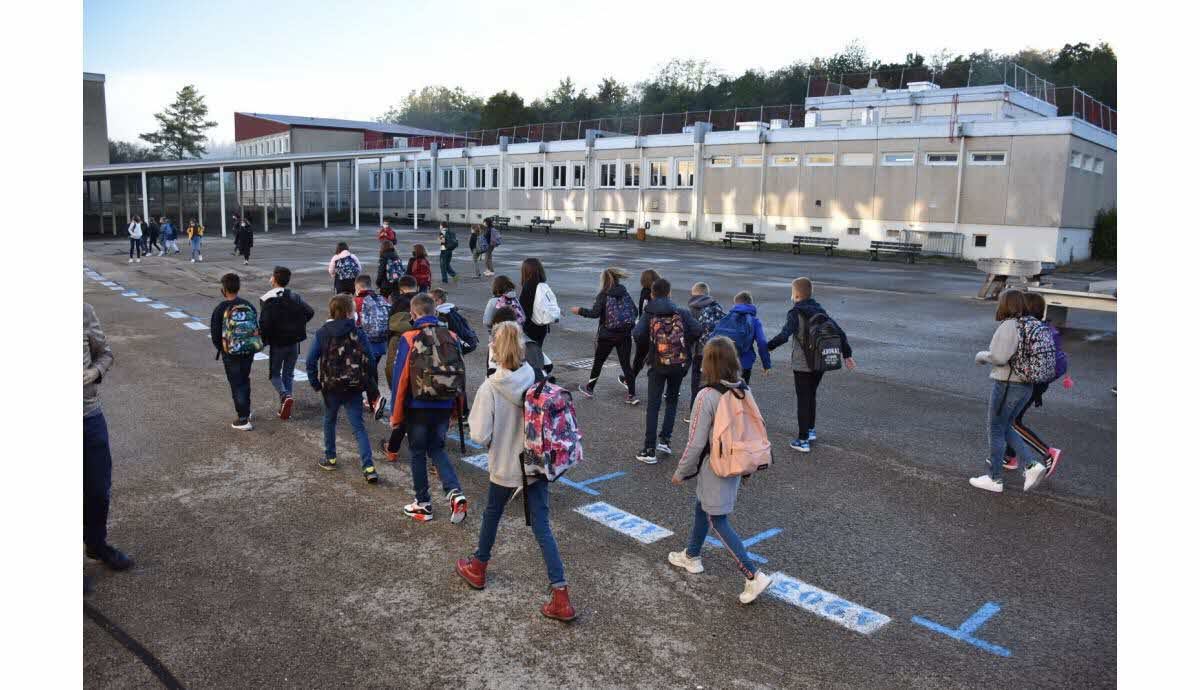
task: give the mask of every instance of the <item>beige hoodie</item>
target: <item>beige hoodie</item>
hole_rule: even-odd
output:
[[[1009,364],[1017,350],[1019,333],[1016,319],[1007,319],[998,326],[993,336],[988,350],[982,351],[976,354],[975,360],[977,364],[989,364],[993,366],[989,376],[994,380],[1004,382],[1025,383],[1024,378],[1015,372],[1011,372]]]
[[[500,367],[480,386],[473,401],[469,419],[471,438],[488,449],[488,462],[489,478],[492,483],[509,488],[521,487],[522,464],[519,457],[524,448],[524,393],[535,382],[534,372],[528,363],[524,363],[515,372]]]

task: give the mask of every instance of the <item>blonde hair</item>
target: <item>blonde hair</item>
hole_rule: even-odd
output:
[[[792,296],[793,301],[802,301],[800,300],[811,298],[813,289],[812,281],[806,277],[801,277],[793,280],[791,284]]]
[[[513,372],[520,368],[525,356],[525,347],[520,326],[514,321],[507,321],[493,325],[491,346],[493,357],[498,366]]]
[[[620,281],[628,277],[628,274],[623,270],[617,267],[608,267],[602,272],[601,281],[601,290],[606,291],[611,288],[620,283]]]
[[[733,382],[740,381],[742,371],[737,350],[732,340],[724,336],[715,336],[708,341],[703,350],[701,369],[701,377],[703,385],[710,386],[725,381]]]
[[[691,291],[691,295],[707,295],[710,293],[710,289],[707,283],[703,282],[697,282],[692,286]]]

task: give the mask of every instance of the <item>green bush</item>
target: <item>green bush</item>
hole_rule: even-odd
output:
[[[1103,260],[1117,260],[1117,212],[1115,207],[1097,212],[1094,225],[1092,243],[1093,241],[1092,258]]]

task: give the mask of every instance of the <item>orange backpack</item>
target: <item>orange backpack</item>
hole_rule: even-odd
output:
[[[714,417],[710,443],[710,467],[718,477],[729,477],[746,476],[768,467],[772,460],[771,448],[763,418],[750,389],[716,388],[721,394]]]

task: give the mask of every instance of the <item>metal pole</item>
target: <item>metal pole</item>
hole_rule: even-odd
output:
[[[413,230],[418,229],[417,210],[418,174],[419,172],[416,155],[414,153],[412,161],[413,170],[412,179],[412,197],[413,201],[412,210]]]
[[[142,200],[143,214],[143,218],[148,218],[149,214],[147,176],[144,170],[141,173]]]
[[[322,189],[322,200],[324,223],[324,228],[327,229],[329,224],[328,203],[328,184],[326,163],[322,162],[321,167]]]
[[[224,167],[219,165],[219,191],[220,207],[221,229],[221,236],[226,238],[227,230],[225,188]]]
[[[131,206],[130,204],[128,180],[128,175],[122,175],[123,187],[123,191],[125,210],[125,221],[127,225],[130,221]],[[115,234],[115,219],[114,221],[114,236]]]
[[[204,227],[203,195],[205,183],[205,177],[204,173],[198,173],[198,221],[200,226]]]
[[[378,199],[378,205],[379,225],[382,226],[383,222],[383,191],[384,187],[383,164],[383,159],[382,155],[379,159],[379,168]]]
[[[297,229],[296,198],[295,169],[295,161],[289,161],[289,200],[291,208],[291,233],[295,236]]]
[[[179,216],[179,227],[187,227],[184,223],[184,188],[186,181],[185,175],[177,175],[177,194],[179,206],[178,208]]]
[[[352,182],[353,188],[353,208],[352,213],[354,217],[354,225],[356,230],[360,229],[360,221],[358,212],[360,199],[359,168],[359,159],[354,157],[353,162],[354,173]]]

